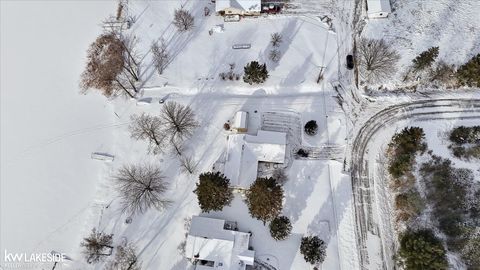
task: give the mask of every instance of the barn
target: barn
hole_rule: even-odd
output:
[[[391,12],[390,0],[367,0],[367,12],[368,18],[386,18]]]

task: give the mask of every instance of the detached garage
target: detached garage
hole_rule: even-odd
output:
[[[369,18],[386,18],[391,12],[390,0],[367,0],[367,14]]]

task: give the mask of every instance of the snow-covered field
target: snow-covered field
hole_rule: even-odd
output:
[[[90,153],[96,151],[110,151],[112,146],[111,136],[116,126],[113,120],[112,106],[107,103],[105,98],[95,94],[84,96],[79,94],[78,80],[84,66],[85,48],[99,33],[98,22],[116,6],[112,1],[0,1],[1,13],[1,75],[1,141],[0,234],[1,266],[4,261],[4,251],[22,253],[59,251],[67,253],[74,258],[78,258],[79,244],[86,230],[85,223],[89,219],[97,183],[103,175],[104,166],[101,162],[90,160]]]

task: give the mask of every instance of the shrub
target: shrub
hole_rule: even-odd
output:
[[[402,216],[407,220],[418,216],[423,211],[425,207],[425,203],[418,191],[414,190],[410,190],[399,194],[395,197],[395,208],[400,211]]]
[[[229,186],[229,180],[224,175],[219,172],[209,172],[200,174],[199,181],[196,185],[197,187],[194,191],[197,195],[200,207],[202,212],[219,211],[223,209],[223,207],[230,204],[233,198],[233,193]]]
[[[457,73],[457,78],[462,85],[467,85],[473,87],[480,87],[480,54],[477,54],[477,55],[473,57],[466,63],[458,68]]]
[[[260,64],[256,61],[253,61],[249,63],[244,67],[244,74],[243,78],[244,82],[248,83],[251,85],[255,83],[256,84],[263,83],[269,77],[268,72],[266,66],[266,64]]]
[[[471,144],[476,143],[480,143],[480,126],[467,127],[463,126],[459,126],[459,127],[453,129],[449,137],[450,141],[456,144],[465,144],[469,143]]]
[[[261,220],[265,223],[272,220],[279,215],[282,209],[283,191],[282,187],[272,178],[258,178],[250,187],[246,194],[246,202],[250,212],[251,216],[257,219]]]
[[[474,180],[474,176],[471,170],[460,168],[454,168],[450,160],[435,156],[433,156],[432,161],[422,164],[420,171],[421,176],[426,185],[426,198],[429,204],[432,205],[432,215],[437,221],[438,227],[447,237],[447,242],[449,249],[458,250],[462,249],[470,232],[476,225],[469,221],[475,221],[478,214],[478,206],[480,202],[476,200],[480,187]]]
[[[461,256],[464,261],[467,265],[469,270],[479,269],[474,267],[476,267],[480,266],[480,232],[477,232],[477,234],[470,237],[461,253]]]
[[[405,267],[405,269],[414,269],[435,270],[448,269],[448,264],[445,253],[447,253],[440,240],[436,238],[432,231],[428,230],[420,230],[415,232],[409,231],[400,236],[400,245],[399,256]]]
[[[282,35],[277,32],[276,32],[271,35],[271,41],[270,41],[273,47],[279,47],[283,40],[283,39]]]
[[[306,134],[312,136],[316,134],[318,130],[318,126],[316,121],[315,120],[311,120],[307,122],[304,127],[304,130]]]
[[[423,152],[426,148],[426,144],[423,142],[425,135],[422,128],[416,127],[411,127],[409,128],[405,128],[399,133],[395,134],[389,146],[390,149],[393,149],[393,155],[388,168],[389,172],[392,176],[397,178],[402,176],[409,171],[411,170],[416,152],[422,151]]]
[[[272,220],[269,226],[271,236],[276,240],[283,240],[287,238],[290,234],[292,229],[292,226],[290,221],[287,217],[283,216],[279,216]]]
[[[413,68],[416,70],[422,70],[428,67],[430,67],[435,60],[438,56],[439,52],[439,47],[432,47],[427,50],[419,54],[416,58],[412,60],[413,64]]]
[[[307,151],[303,149],[299,149],[297,152],[297,155],[301,157],[305,157],[305,158],[309,156],[309,155],[308,151]]]
[[[280,55],[281,57],[280,51],[276,49],[272,49],[269,54],[269,58],[271,61],[276,63],[277,62],[280,60]]]
[[[305,261],[310,262],[308,263],[315,264],[320,263],[324,261],[326,254],[326,245],[324,241],[318,238],[320,237],[317,236],[310,236],[306,237],[303,237],[301,241],[300,249],[300,253],[304,256]]]
[[[457,84],[455,69],[453,65],[448,64],[443,61],[439,61],[437,65],[434,69],[431,70],[430,75],[430,80],[433,81],[438,81],[444,84],[447,84],[453,86]]]

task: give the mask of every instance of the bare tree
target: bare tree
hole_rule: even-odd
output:
[[[116,95],[119,89],[123,91],[127,95],[133,97],[133,95],[127,87],[123,83],[118,80],[119,75],[121,74],[124,66],[124,58],[123,56],[125,48],[122,41],[113,33],[108,33],[100,36],[91,44],[87,52],[87,65],[85,70],[81,76],[80,86],[83,91],[93,88],[98,89],[103,94],[108,97]]]
[[[398,53],[392,49],[390,45],[386,43],[383,39],[372,39],[362,38],[359,43],[358,47],[359,57],[358,61],[360,69],[360,73],[364,80],[371,82],[376,82],[392,75],[396,70],[396,65],[400,57]]]
[[[136,49],[138,41],[136,37],[127,36],[122,39],[122,42],[124,46],[125,50],[124,56],[125,62],[124,68],[129,75],[136,81],[139,81],[139,76],[140,58],[139,54]]]
[[[189,106],[185,106],[173,101],[171,101],[164,104],[161,113],[161,118],[164,125],[164,129],[166,133],[169,137],[172,144],[179,155],[181,155],[181,151],[178,147],[184,140],[192,136],[194,130],[198,125],[195,119],[195,115]]]
[[[105,270],[141,270],[141,264],[138,260],[138,258],[135,251],[135,247],[131,244],[127,242],[122,245],[116,247],[115,258],[106,265]]]
[[[272,49],[269,54],[269,59],[272,61],[276,63],[277,62],[280,60],[280,55],[281,57],[280,51],[276,49]]]
[[[174,24],[178,29],[180,31],[187,31],[194,27],[194,18],[189,11],[185,10],[182,8],[183,9],[179,9],[175,10],[174,17]]]
[[[158,73],[161,75],[168,64],[169,58],[167,50],[167,47],[163,39],[161,39],[160,44],[156,41],[152,43],[151,50],[153,54],[153,57],[154,65]]]
[[[180,158],[181,167],[184,172],[186,173],[193,174],[196,170],[196,168],[197,164],[192,156],[188,156],[186,157]]]
[[[162,121],[160,117],[156,116],[151,116],[144,113],[140,115],[131,115],[131,123],[129,129],[131,133],[131,137],[137,140],[147,140],[149,143],[149,153],[156,154],[162,152],[165,142],[166,138],[165,133],[162,128]]]
[[[80,246],[84,248],[83,253],[86,259],[88,264],[100,262],[104,257],[111,255],[113,250],[112,241],[113,234],[106,234],[102,232],[98,232],[94,227],[91,233],[88,237],[84,238],[80,245]]]
[[[117,32],[109,32],[98,37],[95,42],[91,44],[87,54],[87,65],[85,71],[82,73],[80,85],[83,91],[93,88],[100,90],[105,96],[109,97],[114,96],[120,93],[133,98],[135,93],[138,92],[136,84],[139,80],[138,70],[139,66],[139,58],[134,49],[136,41],[131,38],[122,38]]]
[[[122,200],[123,208],[123,212],[126,212],[132,215],[139,213],[143,213],[151,208],[155,208],[159,210],[166,208],[170,204],[169,200],[165,198],[165,193],[167,190],[167,184],[160,168],[152,165],[124,165],[114,177],[116,183]]]
[[[271,41],[270,41],[273,47],[279,47],[283,40],[283,39],[282,35],[277,32],[276,32],[271,35]]]

